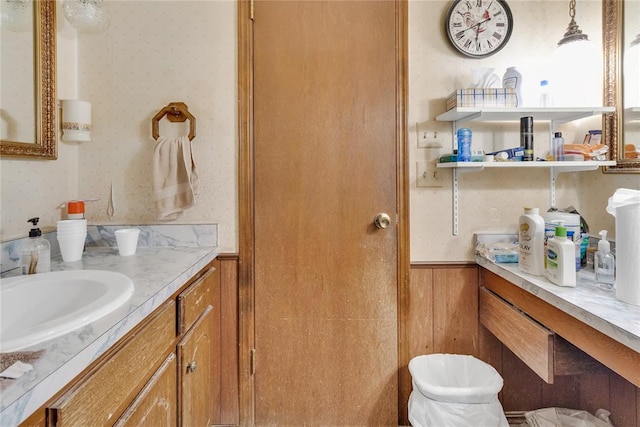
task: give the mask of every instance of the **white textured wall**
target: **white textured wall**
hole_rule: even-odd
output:
[[[5,239],[25,234],[28,218],[39,214],[46,224],[54,224],[59,214],[55,207],[66,199],[100,196],[102,200],[87,207],[90,220],[107,223],[106,199],[113,181],[116,207],[113,223],[156,222],[150,193],[151,159],[154,142],[151,136],[151,117],[170,101],[185,101],[197,119],[198,128],[194,148],[200,173],[201,192],[196,205],[179,222],[219,222],[221,251],[237,251],[237,129],[236,8],[235,1],[107,1],[113,15],[111,28],[103,35],[79,35],[76,79],[75,38],[65,30],[58,33],[59,51],[58,77],[60,98],[79,96],[93,103],[93,141],[77,145],[61,142],[57,161],[0,160],[2,178],[1,237]],[[564,0],[537,1],[509,0],[516,22],[511,41],[501,52],[485,60],[462,59],[449,47],[442,27],[449,1],[409,1],[409,144],[411,179],[411,257],[413,261],[472,260],[472,232],[478,228],[514,226],[523,206],[549,207],[547,171],[495,170],[463,175],[460,181],[460,236],[451,236],[451,172],[442,171],[443,187],[438,189],[418,189],[415,185],[415,161],[427,158],[427,151],[416,147],[416,121],[423,128],[437,131],[446,151],[450,150],[451,124],[434,121],[444,109],[444,97],[468,81],[473,67],[493,67],[500,76],[508,66],[518,65],[536,78],[540,64],[547,60],[568,24],[568,2]],[[579,174],[562,174],[558,180],[558,206],[576,205],[595,231],[605,227],[613,231],[613,219],[603,211],[607,199],[617,187],[639,188],[639,175],[605,175],[597,171]],[[579,0],[577,22],[596,44],[600,44],[601,13],[599,0]],[[562,128],[568,138],[580,138],[586,129],[598,127],[597,119]],[[492,144],[496,128],[474,125],[474,141]],[[495,135],[502,145],[518,139],[517,126],[504,126]],[[164,120],[160,129],[163,136],[186,131]],[[599,95],[600,81],[584,86]],[[536,138],[536,148],[543,150],[542,137]]]
[[[219,224],[219,243],[221,251],[237,251],[237,137],[236,4],[232,1],[113,1],[107,3],[112,15],[111,24],[107,32],[95,35],[79,34],[79,98],[93,102],[93,141],[78,148],[78,196],[84,198],[97,196],[102,200],[87,207],[89,219],[108,224],[107,205],[110,188],[113,184],[115,212],[111,222],[157,223],[157,212],[152,195],[152,161],[155,142],[151,134],[151,118],[169,103],[175,101],[185,102],[196,119],[196,137],[192,143],[194,156],[199,172],[199,194],[196,198],[196,206],[186,211],[175,223],[213,222]],[[165,118],[160,123],[160,136],[173,137],[188,133],[188,123],[171,123]]]
[[[473,259],[473,232],[482,229],[514,229],[524,206],[538,207],[543,211],[549,208],[549,172],[544,170],[505,169],[463,174],[459,181],[459,235],[452,236],[452,171],[440,170],[443,188],[416,188],[416,161],[428,159],[430,152],[426,149],[418,149],[416,126],[422,131],[438,131],[438,138],[444,147],[439,153],[451,153],[451,123],[436,122],[435,117],[445,110],[444,99],[455,89],[466,87],[472,82],[471,71],[475,68],[493,68],[500,78],[508,66],[517,66],[522,72],[526,87],[525,102],[532,105],[537,101],[536,84],[552,75],[555,46],[569,23],[568,2],[559,0],[541,1],[509,0],[514,18],[514,28],[510,41],[503,50],[485,59],[468,59],[458,55],[449,45],[443,29],[443,24],[450,1],[410,1],[409,6],[409,142],[411,182],[411,261],[457,261]],[[612,193],[619,186],[638,186],[638,175],[612,176],[596,172],[583,174],[561,174],[557,183],[556,206],[561,207],[575,206],[595,228],[612,227],[600,213],[604,208],[602,195]],[[499,148],[519,145],[518,124],[504,125],[470,123],[474,133],[474,148]],[[576,20],[595,46],[601,46],[601,1],[583,0],[578,2]],[[593,99],[601,105],[601,58],[594,55],[592,76],[582,72],[576,74],[575,79],[582,84],[577,106],[593,104]],[[580,141],[588,129],[601,128],[599,119],[587,119],[561,127],[567,142]],[[542,155],[548,147],[548,126],[536,125],[536,155]]]

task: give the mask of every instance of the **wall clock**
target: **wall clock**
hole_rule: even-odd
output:
[[[445,23],[446,32],[451,43],[456,50],[469,57],[476,58],[484,58],[494,54],[504,47],[510,38],[513,26],[513,19],[511,11],[505,0],[454,0],[448,12]]]

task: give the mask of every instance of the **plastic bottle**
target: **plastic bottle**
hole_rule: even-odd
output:
[[[594,267],[596,278],[596,282],[597,286],[603,289],[609,290],[613,289],[615,280],[615,259],[610,249],[610,244],[607,239],[607,231],[602,229],[599,233],[601,238],[598,244],[598,249],[595,254],[594,263]]]
[[[524,152],[523,161],[532,161],[535,159],[534,152],[534,148],[533,117],[531,116],[520,117],[520,126],[521,146],[524,147]]]
[[[545,222],[545,264],[546,262],[547,241],[555,236],[555,230],[558,220],[562,220],[567,231],[567,237],[575,244],[576,258],[576,271],[581,270],[581,224],[580,215],[566,212],[553,211],[543,213],[543,215]]]
[[[521,271],[533,275],[540,276],[544,276],[544,235],[545,223],[543,218],[539,214],[538,208],[532,208],[524,207],[524,213],[519,219],[519,258],[518,265]]]
[[[550,88],[548,80],[542,80],[540,83],[540,107],[547,108],[545,107],[550,107],[552,104],[550,90]]]
[[[29,232],[29,239],[23,243],[21,253],[21,272],[23,275],[50,272],[50,243],[45,239],[41,237],[41,230],[37,226],[39,218],[35,217],[27,220],[33,224],[33,228]]]
[[[564,160],[564,139],[561,132],[555,132],[554,137],[552,140],[552,144],[551,151],[553,161],[560,161]]]
[[[472,131],[467,128],[460,128],[457,132],[457,144],[458,148],[457,153],[457,161],[462,162],[466,162],[471,161],[471,153],[472,135]]]
[[[564,226],[564,221],[558,219],[555,231],[555,236],[547,242],[546,277],[552,282],[561,286],[572,287],[576,286],[575,244],[567,238],[567,230]]]
[[[508,67],[503,77],[503,88],[514,88],[516,95],[516,107],[523,107],[522,88],[522,76],[516,67]]]

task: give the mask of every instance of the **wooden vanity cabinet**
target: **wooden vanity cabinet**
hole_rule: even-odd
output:
[[[47,408],[47,422],[50,427],[101,425],[112,424],[120,417],[158,369],[169,353],[174,351],[176,332],[175,326],[176,304],[170,299],[154,312],[148,321],[121,340],[119,344],[104,357],[88,369],[83,377]],[[175,401],[170,403],[175,406]]]
[[[179,392],[178,390],[179,425],[184,426],[202,427],[217,423],[216,416],[219,412],[219,387],[220,381],[219,374],[219,316],[213,315],[218,308],[214,309],[216,291],[219,279],[211,270],[178,296],[179,315],[178,330],[184,332],[177,346]]]
[[[132,426],[178,426],[195,427],[216,424],[220,411],[220,347],[219,276],[211,264],[198,274],[195,279],[174,297],[167,301],[132,331],[123,338],[46,406],[46,417],[32,416],[29,421],[46,419],[46,425],[53,427],[101,425]]]
[[[176,397],[177,393],[176,366],[176,354],[170,353],[163,363],[122,416],[113,426],[118,427],[141,426],[175,426],[177,422],[177,416]]]
[[[547,383],[553,383],[555,376],[602,372],[602,364],[640,388],[640,353],[626,346],[490,271],[480,268],[480,286],[479,313],[480,323],[485,327]]]

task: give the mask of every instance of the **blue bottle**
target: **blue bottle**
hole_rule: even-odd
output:
[[[469,128],[460,128],[457,132],[457,162],[466,162],[471,161],[471,154],[472,132]]]

